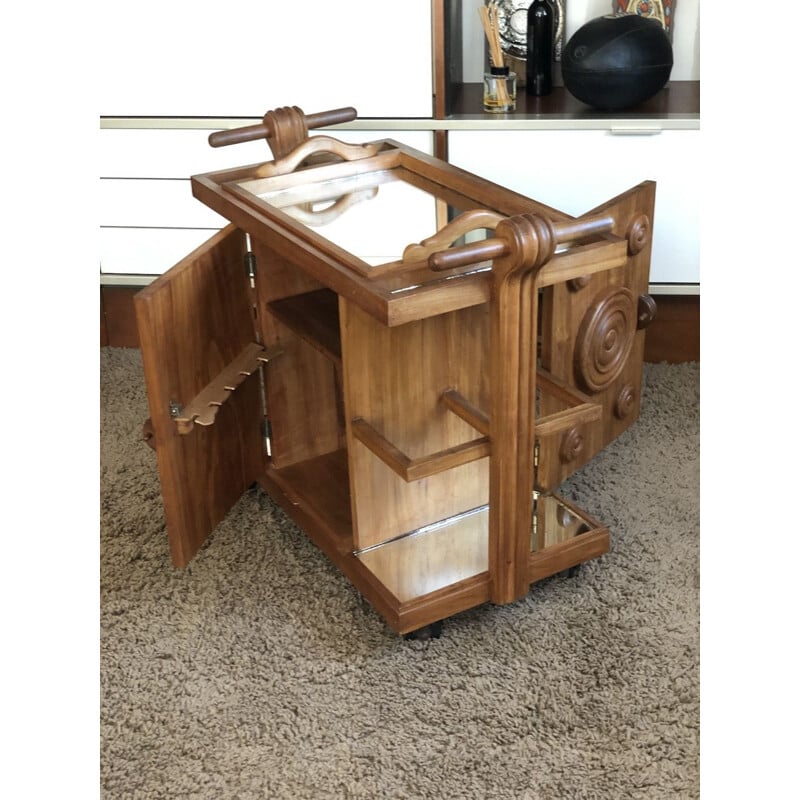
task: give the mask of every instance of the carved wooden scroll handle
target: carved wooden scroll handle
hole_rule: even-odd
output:
[[[289,108],[282,108],[267,112],[261,123],[234,129],[217,131],[209,135],[208,142],[213,147],[219,147],[266,138],[276,158],[280,157],[290,150],[306,136],[307,130],[351,121],[357,118],[356,109],[351,107],[340,108],[306,115],[297,106]],[[290,146],[277,148],[281,152],[276,152],[275,139],[289,138],[294,141]],[[291,136],[284,137],[281,130],[292,127]]]

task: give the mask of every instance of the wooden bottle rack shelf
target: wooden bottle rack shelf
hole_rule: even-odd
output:
[[[397,474],[407,482],[416,481],[471,462],[489,456],[491,451],[489,438],[486,436],[424,456],[412,459],[386,439],[379,432],[363,419],[357,418],[351,422],[354,437],[365,445]]]

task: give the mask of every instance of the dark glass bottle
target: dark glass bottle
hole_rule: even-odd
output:
[[[552,0],[535,0],[528,9],[527,26],[526,81],[526,93],[533,95],[546,95],[552,92],[552,67],[554,55],[555,23],[555,6]]]

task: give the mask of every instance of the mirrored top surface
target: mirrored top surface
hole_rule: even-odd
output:
[[[394,168],[300,183],[294,175],[240,181],[239,186],[372,266],[400,260],[406,247],[433,235],[450,220],[475,204],[450,192],[447,197],[460,203],[458,207],[447,203],[437,212],[437,200],[444,200],[441,188],[402,168]]]

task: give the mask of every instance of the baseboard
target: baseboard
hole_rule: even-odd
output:
[[[645,361],[677,363],[700,360],[700,298],[696,295],[659,295],[655,297],[658,308],[656,318],[647,329],[645,343]],[[142,287],[115,287],[103,286],[100,291],[100,346],[140,348],[132,298]]]
[[[111,287],[105,286],[100,288],[100,332],[101,346],[134,348],[138,349],[140,345],[133,301],[134,296],[142,287]]]
[[[656,318],[646,330],[645,345],[645,361],[653,363],[663,362],[680,363],[700,360],[700,297],[696,295],[654,295],[657,306]]]

